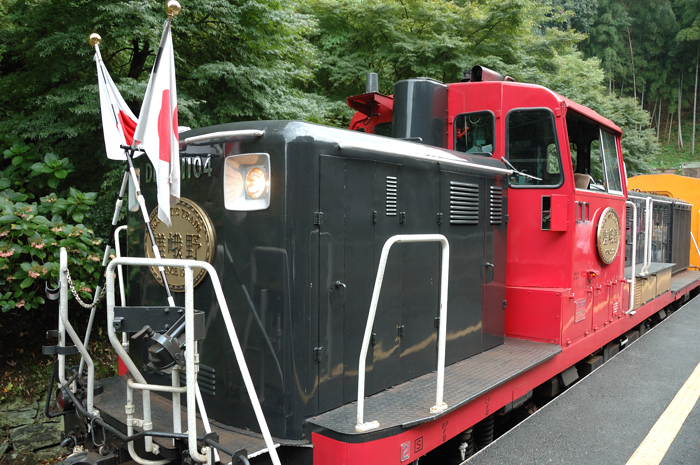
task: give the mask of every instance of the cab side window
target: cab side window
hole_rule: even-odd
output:
[[[563,181],[560,153],[556,140],[556,134],[554,117],[551,111],[544,109],[524,109],[511,111],[507,118],[507,130],[506,139],[508,160],[519,173],[514,173],[510,178],[510,184],[515,187],[520,186],[559,187]]]
[[[458,115],[455,119],[454,127],[455,129],[455,142],[454,146],[456,151],[468,153],[474,153],[493,154],[494,150],[494,115],[490,112],[484,111]]]
[[[581,189],[622,194],[622,183],[618,155],[616,136],[603,127],[569,110],[566,120],[573,167],[575,185],[577,189]]]
[[[609,192],[622,193],[620,168],[619,166],[616,140],[614,135],[601,129],[601,137],[602,157],[604,162],[606,175],[606,184]]]

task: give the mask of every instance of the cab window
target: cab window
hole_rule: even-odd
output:
[[[374,134],[389,137],[393,136],[392,135],[392,124],[391,122],[387,122],[385,123],[381,123],[377,124],[374,128]]]
[[[595,191],[608,192],[618,194],[622,194],[622,185],[617,146],[616,136],[597,124],[569,110],[566,120],[576,188]]]
[[[485,111],[458,115],[455,119],[455,142],[454,146],[456,151],[468,153],[479,153],[492,154],[494,150],[494,117],[492,113]]]
[[[604,162],[606,175],[606,180],[608,191],[618,193],[622,193],[620,169],[619,166],[616,140],[614,135],[605,131],[601,130],[601,145],[602,157]]]
[[[560,153],[556,140],[556,133],[553,113],[546,109],[524,109],[511,111],[508,115],[506,140],[507,148],[507,157],[510,163],[518,172],[514,172],[510,178],[510,185],[516,187],[520,186],[559,187],[563,182]]]

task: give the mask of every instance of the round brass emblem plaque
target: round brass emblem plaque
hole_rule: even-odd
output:
[[[216,238],[213,224],[204,210],[192,201],[183,197],[177,204],[171,207],[171,218],[172,224],[170,228],[158,218],[158,207],[151,212],[149,220],[154,233],[155,241],[162,258],[201,260],[213,263]],[[185,292],[184,268],[172,267],[164,267],[169,286],[172,291]],[[194,286],[198,285],[207,274],[206,270],[199,268],[194,268]],[[146,254],[149,258],[153,258],[153,252],[148,235],[146,232],[145,243]],[[162,277],[157,267],[151,266],[150,270],[157,281],[163,286]]]
[[[621,240],[621,231],[619,218],[617,212],[612,208],[608,207],[603,212],[598,223],[597,234],[597,247],[601,260],[606,264],[612,263],[615,259],[618,253]]]

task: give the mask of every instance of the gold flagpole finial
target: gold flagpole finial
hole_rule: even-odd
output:
[[[94,33],[89,36],[89,41],[90,45],[94,47],[95,46],[100,44],[102,39],[100,35],[96,33]]]
[[[180,4],[177,0],[170,0],[167,5],[166,10],[166,12],[170,18],[176,16],[180,13],[182,8]]]

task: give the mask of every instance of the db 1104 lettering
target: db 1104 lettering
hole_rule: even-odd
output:
[[[181,180],[188,180],[193,178],[198,179],[204,175],[211,178],[212,174],[211,155],[205,156],[184,156],[180,158],[181,166]],[[145,168],[145,183],[150,183],[155,181],[154,171],[152,166],[149,162]]]

